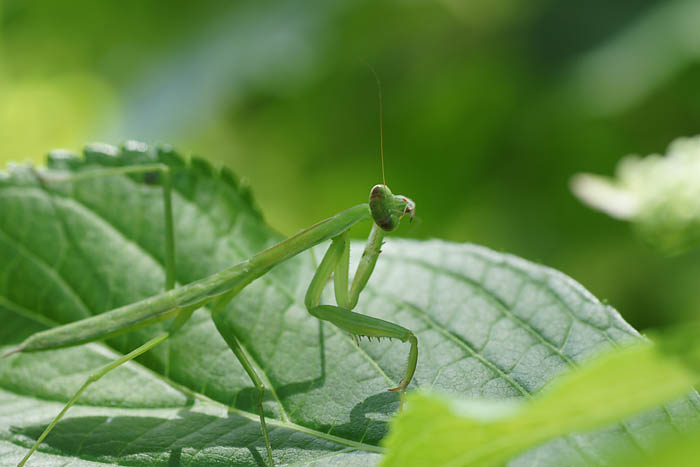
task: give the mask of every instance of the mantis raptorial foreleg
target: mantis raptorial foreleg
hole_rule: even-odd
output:
[[[216,327],[251,379],[258,392],[258,408],[268,459],[272,466],[272,451],[262,406],[265,387],[247,357],[237,337],[221,326],[220,318],[227,303],[246,286],[269,271],[274,266],[324,241],[333,240],[311,281],[305,300],[306,308],[312,316],[332,324],[356,337],[396,338],[411,345],[407,369],[398,387],[391,389],[401,391],[402,397],[414,374],[417,362],[417,340],[411,331],[396,324],[352,311],[376,264],[385,232],[395,229],[404,215],[414,213],[415,204],[405,197],[393,195],[385,185],[377,185],[371,190],[369,203],[355,206],[316,224],[241,262],[219,272],[179,287],[175,287],[174,235],[171,196],[171,169],[165,164],[157,164],[90,170],[52,180],[53,174],[38,176],[58,217],[60,213],[53,201],[54,193],[46,186],[53,182],[66,182],[109,175],[158,172],[162,174],[164,204],[166,291],[137,302],[78,321],[31,335],[16,347],[6,352],[5,356],[20,352],[33,352],[78,345],[110,337],[173,318],[167,330],[91,375],[47,427],[19,465],[23,465],[53,428],[88,386],[112,370],[151,349],[180,329],[197,309],[210,303]],[[371,219],[375,222],[351,285],[348,288],[349,246],[347,231],[356,223]],[[323,289],[333,272],[337,306],[319,304]]]
[[[369,279],[378,258],[384,235],[383,230],[374,224],[353,280],[352,286],[348,293],[349,243],[346,232],[333,239],[317,270],[307,291],[305,299],[305,305],[312,316],[331,323],[355,337],[382,338],[398,339],[411,345],[406,373],[397,387],[388,390],[393,391],[401,391],[401,400],[403,404],[403,393],[410,382],[415,371],[417,360],[417,339],[411,331],[394,323],[351,311],[357,303],[360,294]],[[334,289],[338,306],[320,304],[321,294],[330,276],[335,271]]]

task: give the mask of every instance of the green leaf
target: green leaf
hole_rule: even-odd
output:
[[[0,177],[0,344],[10,346],[43,328],[93,315],[161,292],[164,281],[163,196],[156,176],[112,176],[60,182],[63,175],[101,167],[162,162],[174,168],[177,283],[185,284],[239,262],[283,238],[264,223],[247,189],[230,171],[216,171],[200,158],[186,162],[169,148],[150,153],[142,144],[130,143],[120,150],[107,146],[88,147],[83,158],[55,152],[49,159],[45,190],[28,167],[16,167]],[[419,338],[419,362],[412,388],[432,388],[462,396],[506,399],[528,397],[558,374],[599,351],[639,337],[611,307],[602,304],[571,279],[556,271],[477,246],[436,241],[419,242],[389,238],[356,311],[393,321],[413,330]],[[389,420],[398,407],[398,395],[385,390],[396,385],[405,368],[408,346],[399,342],[356,342],[349,336],[310,317],[303,306],[303,296],[323,251],[321,247],[282,263],[245,289],[227,308],[222,328],[238,337],[268,388],[264,403],[275,459],[278,464],[369,465],[379,463]],[[33,460],[39,464],[114,462],[122,464],[259,465],[265,457],[252,384],[212,323],[207,310],[198,310],[179,335],[92,385],[47,438]],[[96,344],[35,354],[20,354],[0,361],[0,464],[16,463],[92,369],[142,343],[162,326],[154,326]],[[606,459],[617,445],[649,446],[657,434],[682,429],[698,421],[698,396],[694,395],[601,431],[556,439],[515,459],[512,465],[559,465]],[[367,198],[364,190],[358,192],[358,203]]]
[[[393,420],[392,429],[385,443],[388,450],[383,466],[422,466],[431,462],[438,465],[481,466],[502,465],[517,453],[555,437],[603,426],[687,394],[700,378],[700,370],[689,366],[675,354],[644,341],[640,341],[623,349],[608,353],[581,367],[558,378],[530,401],[479,401],[426,393],[416,393],[409,396],[406,410]],[[690,345],[700,349],[695,335],[692,340],[686,340],[681,358]]]
[[[671,439],[649,453],[643,456],[637,455],[629,455],[615,460],[615,465],[623,467],[660,467],[664,466],[683,467],[695,467],[700,456],[700,434],[697,430],[679,437]]]

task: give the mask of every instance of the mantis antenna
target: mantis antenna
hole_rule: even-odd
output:
[[[384,185],[386,186],[385,171],[384,165],[383,148],[383,129],[382,106],[382,93],[380,80],[376,72],[372,66],[368,63],[366,63],[368,67],[374,76],[377,84],[378,94],[379,121],[380,137],[380,154],[381,158],[382,180]]]

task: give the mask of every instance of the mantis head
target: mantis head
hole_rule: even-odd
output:
[[[378,184],[371,189],[369,200],[370,209],[375,223],[381,228],[386,231],[391,231],[397,228],[403,216],[408,214],[412,222],[415,212],[415,203],[409,198],[399,195],[394,195],[386,185]]]

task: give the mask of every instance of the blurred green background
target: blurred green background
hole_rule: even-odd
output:
[[[581,171],[611,174],[618,159],[625,154],[663,152],[672,138],[700,133],[700,2],[694,0],[540,1],[506,0],[301,1],[187,2],[102,1],[30,2],[17,0],[0,2],[0,165],[13,161],[41,162],[48,149],[62,147],[77,150],[86,142],[138,139],[153,143],[166,142],[230,167],[249,181],[269,223],[286,235],[367,198],[369,187],[380,180],[377,88],[366,62],[381,76],[384,100],[384,136],[388,185],[418,202],[417,220],[398,235],[478,243],[561,269],[619,310],[639,329],[697,316],[700,303],[700,251],[667,258],[635,236],[632,227],[584,207],[568,191],[569,176]]]

